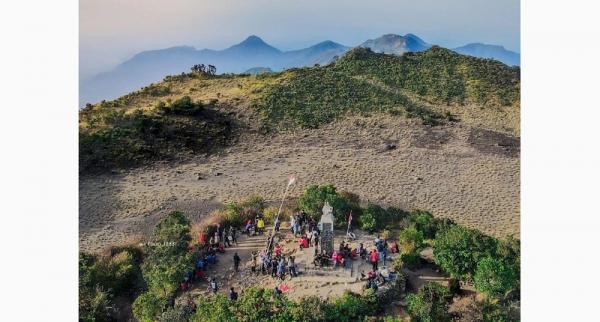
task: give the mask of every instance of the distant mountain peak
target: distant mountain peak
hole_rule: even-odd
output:
[[[498,60],[508,65],[514,66],[515,65],[520,65],[520,54],[509,50],[500,45],[493,45],[481,43],[469,43],[469,44],[459,47],[452,49],[461,54],[473,56],[483,58],[493,59]]]
[[[347,48],[347,47],[340,44],[332,41],[331,40],[328,40],[321,42],[314,45],[308,48],[328,49],[334,49],[343,48]]]
[[[386,34],[374,39],[370,39],[359,46],[362,47],[367,47],[376,52],[382,52],[388,54],[401,55],[407,52],[416,52],[425,50],[431,46],[418,37],[413,34],[408,34],[404,36],[393,34]]]
[[[225,51],[239,51],[241,50],[254,52],[273,53],[280,53],[280,50],[268,44],[261,38],[255,35],[251,35],[243,41],[226,49]]]
[[[266,44],[263,40],[263,39],[255,35],[251,35],[245,39],[241,44],[250,44],[254,45],[259,44]]]

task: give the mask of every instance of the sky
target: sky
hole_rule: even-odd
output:
[[[198,48],[224,49],[243,40],[250,35],[257,35],[269,44],[282,50],[300,49],[325,40],[331,40],[347,46],[353,46],[388,33],[402,34],[413,33],[427,42],[451,48],[474,42],[502,45],[509,50],[520,52],[520,0],[273,0],[80,0],[80,76],[84,78],[113,68],[140,51],[184,45],[189,45]]]

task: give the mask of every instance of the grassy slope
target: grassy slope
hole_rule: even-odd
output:
[[[210,153],[230,142],[234,134],[233,128],[239,119],[230,117],[230,112],[259,116],[260,126],[266,130],[293,128],[314,128],[350,113],[387,112],[391,114],[419,118],[424,124],[437,124],[451,118],[442,111],[459,112],[467,106],[476,106],[476,116],[466,120],[481,119],[485,126],[487,114],[494,114],[496,119],[503,119],[508,110],[501,110],[508,106],[518,113],[519,97],[519,70],[494,61],[464,56],[436,46],[424,52],[406,54],[400,57],[374,53],[366,49],[354,49],[336,63],[323,67],[302,68],[258,76],[242,75],[209,76],[197,74],[187,74],[166,77],[163,82],[151,85],[112,101],[89,106],[80,112],[80,165],[82,172],[112,168],[137,166],[147,161],[167,159],[186,153]],[[167,107],[188,95],[193,105],[201,106],[196,113],[168,113],[159,107],[162,101]]]
[[[460,55],[444,48],[434,47],[427,51],[419,53],[408,53],[401,57],[375,53],[365,48],[356,48],[334,64],[324,67],[295,69],[287,71],[289,75],[288,81],[271,86],[257,105],[260,109],[265,126],[292,127],[296,126],[312,128],[331,121],[347,112],[357,112],[388,111],[394,114],[404,114],[409,117],[418,117],[426,124],[436,124],[449,117],[436,111],[428,105],[459,105],[473,104],[482,107],[512,106],[519,103],[519,69],[508,67],[499,62]]]

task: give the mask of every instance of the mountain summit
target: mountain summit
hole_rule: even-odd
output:
[[[281,53],[281,51],[271,46],[265,42],[259,37],[254,35],[253,34],[240,43],[232,46],[228,48],[223,51],[225,53],[248,54],[257,54],[276,55]]]
[[[404,36],[393,34],[387,34],[375,39],[369,39],[357,47],[370,48],[373,52],[389,54],[401,55],[407,52],[419,52],[427,49],[432,46],[426,43],[418,37],[412,34],[408,34]]]

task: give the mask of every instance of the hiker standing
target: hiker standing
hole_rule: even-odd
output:
[[[232,301],[236,301],[238,299],[238,295],[236,291],[235,293],[233,286],[232,288],[231,286],[229,294],[229,299]]]
[[[254,274],[256,271],[257,259],[257,255],[255,251],[254,250],[251,254],[251,270]]]
[[[263,219],[262,218],[258,218],[257,223],[257,228],[260,236],[261,235],[262,235],[264,231],[265,224]]]
[[[211,288],[214,294],[216,294],[218,290],[218,285],[217,281],[215,277],[213,277],[210,283]]]
[[[275,218],[274,227],[275,225],[275,231],[278,232],[279,232],[280,228],[280,222],[279,218]]]
[[[378,269],[378,254],[376,249],[372,249],[371,253],[370,254],[370,260],[374,271]]]
[[[290,274],[290,279],[293,277],[297,276],[296,270],[295,267],[294,256],[289,256],[287,266],[288,264],[288,270]]]
[[[281,279],[283,280],[285,275],[285,258],[283,257],[282,256],[278,264],[277,272],[277,276]]]
[[[235,272],[238,272],[239,270],[239,266],[241,259],[236,251],[233,257],[234,264],[234,268]]]

